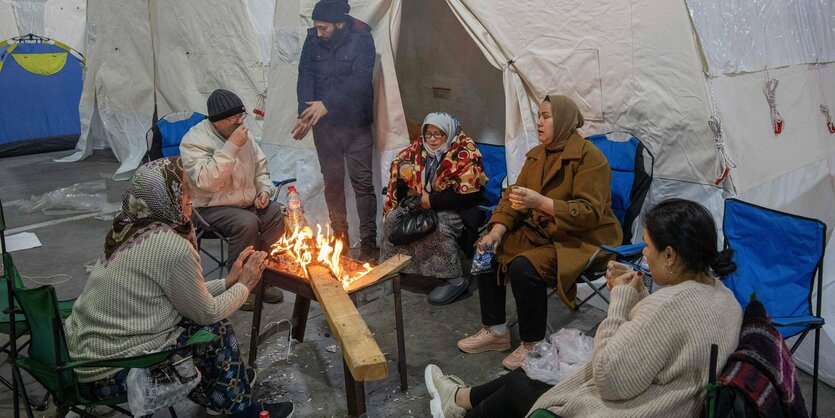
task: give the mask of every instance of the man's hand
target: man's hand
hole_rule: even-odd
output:
[[[291,132],[295,140],[302,140],[308,133],[312,127],[308,120],[299,118],[296,123]]]
[[[328,112],[328,110],[325,106],[322,101],[311,101],[305,103],[309,106],[302,113],[299,119],[306,120],[309,122],[311,126],[315,126],[321,118],[325,116]]]
[[[269,205],[270,195],[268,192],[262,192],[258,194],[259,195],[255,198],[254,203],[256,209],[263,209],[267,207]]]
[[[231,134],[228,140],[237,146],[241,147],[247,142],[249,130],[242,124]]]

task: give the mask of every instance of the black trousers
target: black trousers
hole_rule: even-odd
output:
[[[547,287],[543,279],[528,259],[519,255],[510,262],[506,273],[499,271],[499,281],[495,272],[478,276],[480,302],[482,323],[487,326],[504,324],[506,320],[506,284],[509,279],[516,303],[519,325],[520,338],[524,342],[534,342],[544,339],[547,325]]]
[[[470,394],[470,401],[473,407],[466,415],[467,418],[488,417],[503,417],[507,418],[518,417],[524,417],[539,397],[550,389],[553,385],[530,379],[520,367],[490,382],[472,388]]]
[[[348,173],[356,198],[357,210],[360,222],[359,229],[361,238],[376,241],[376,223],[377,199],[374,189],[372,171],[373,141],[370,126],[351,128],[323,125],[313,127],[314,142],[324,181],[324,192],[332,229],[338,235],[347,234],[348,228],[344,180],[346,164]]]

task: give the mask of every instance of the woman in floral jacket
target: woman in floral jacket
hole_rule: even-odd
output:
[[[461,261],[459,246],[466,250],[471,249],[475,241],[481,215],[477,207],[483,201],[481,190],[487,181],[482,165],[482,157],[475,145],[474,141],[463,133],[458,119],[448,113],[437,112],[427,115],[421,128],[422,135],[396,156],[391,165],[391,171],[384,208],[384,237],[381,250],[381,260],[398,253],[412,256],[412,262],[402,271],[406,273],[438,278],[444,281],[429,294],[429,303],[440,305],[451,303],[468,288],[468,280],[462,276]],[[435,231],[417,241],[403,245],[393,245],[389,238],[398,219],[409,212],[411,204],[436,211],[439,225]]]

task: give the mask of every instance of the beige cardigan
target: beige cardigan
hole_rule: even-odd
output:
[[[248,207],[252,205],[256,196],[262,192],[267,192],[272,196],[275,191],[268,169],[267,158],[250,133],[247,141],[241,148],[227,141],[215,130],[210,121],[204,120],[190,129],[180,144],[180,154],[192,186],[191,198],[195,207],[218,206]]]
[[[564,418],[577,417],[697,417],[702,407],[708,376],[710,345],[715,343],[719,346],[718,369],[723,367],[728,356],[736,349],[742,317],[741,308],[731,292],[717,279],[712,286],[690,281],[661,289],[648,296],[646,292],[640,294],[630,286],[620,285],[613,289],[607,318],[599,326],[595,339],[592,359],[580,370],[555,386],[539,398],[531,411],[545,407]]]
[[[177,325],[185,317],[199,325],[212,324],[228,317],[243,305],[249,295],[248,288],[239,282],[226,290],[224,280],[205,281],[197,252],[189,241],[169,229],[144,234],[142,243],[116,253],[115,258],[106,265],[100,260],[95,266],[65,325],[65,331],[70,357],[75,360],[95,360],[135,356],[173,345],[183,329]],[[86,382],[102,379],[119,370],[111,368],[78,369],[79,380]]]

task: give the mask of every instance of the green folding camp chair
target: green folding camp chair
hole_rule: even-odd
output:
[[[217,341],[220,337],[204,330],[198,331],[190,338],[185,346],[169,350],[132,357],[90,361],[74,361],[69,356],[58,304],[53,286],[47,286],[31,289],[19,289],[15,291],[15,296],[29,324],[31,339],[27,358],[17,358],[18,366],[29,373],[54,397],[59,417],[63,417],[71,410],[85,417],[95,417],[78,406],[92,406],[103,405],[130,416],[130,412],[118,406],[127,402],[126,395],[95,401],[84,398],[80,392],[75,370],[84,367],[143,368],[148,368],[166,361],[171,355],[196,345]],[[169,408],[171,415],[176,418],[173,408]]]

